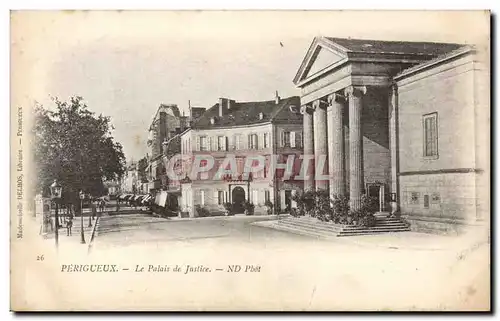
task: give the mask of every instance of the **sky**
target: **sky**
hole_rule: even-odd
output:
[[[364,39],[474,43],[485,41],[489,36],[488,13],[482,12],[354,11],[104,11],[27,11],[13,13],[11,17],[11,99],[24,108],[32,108],[35,100],[50,109],[50,95],[65,100],[74,95],[82,96],[92,111],[110,116],[115,129],[112,134],[123,146],[127,160],[137,160],[147,153],[147,131],[159,104],[176,104],[187,114],[188,101],[194,106],[210,108],[221,96],[241,101],[272,100],[277,90],[282,98],[301,94],[292,81],[312,41],[315,36],[347,37]]]

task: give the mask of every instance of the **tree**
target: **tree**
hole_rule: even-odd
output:
[[[120,143],[115,142],[111,134],[112,127],[109,116],[97,115],[89,110],[82,97],[71,97],[68,102],[64,102],[54,97],[55,111],[50,111],[38,104],[35,109],[35,122],[33,127],[34,141],[34,162],[37,176],[35,185],[37,190],[47,192],[47,188],[55,178],[63,187],[63,202],[75,203],[78,198],[78,192],[82,190],[95,196],[101,196],[105,193],[104,181],[122,178],[125,170],[125,157]]]
[[[140,183],[148,183],[146,171],[148,165],[148,161],[146,157],[144,157],[138,161],[138,179]]]

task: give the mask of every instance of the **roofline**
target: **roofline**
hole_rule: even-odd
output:
[[[159,113],[160,108],[165,107],[172,107],[174,106],[178,108],[178,105],[176,104],[163,104],[163,103],[159,105],[152,120],[148,130],[151,130],[154,123],[157,118],[157,117]]]
[[[251,124],[239,125],[225,126],[221,126],[210,128],[190,128],[190,129],[195,131],[200,130],[216,130],[225,129],[240,128],[244,128],[260,126],[268,125],[274,123],[270,120],[267,120],[269,121]]]
[[[338,44],[331,41],[323,36],[316,36],[313,40],[304,57],[300,66],[299,67],[293,80],[293,83],[296,84],[300,82],[300,77],[306,69],[306,66],[314,54],[315,49],[318,45],[322,43],[326,46],[334,47],[337,51],[336,54],[343,53],[345,55],[350,51],[346,48]]]
[[[470,45],[464,45],[464,46],[455,50],[439,56],[435,58],[417,65],[413,67],[407,69],[398,74],[394,77],[394,81],[398,81],[411,76],[422,71],[430,69],[438,65],[450,60],[455,59],[459,57],[475,51],[474,47]]]
[[[263,122],[255,123],[251,124],[239,125],[219,126],[212,128],[200,128],[199,130],[221,129],[238,128],[244,128],[248,126],[252,126],[256,125],[272,123],[274,118],[282,109],[282,108],[290,106],[291,105],[283,104],[284,105],[280,108],[278,110],[274,115],[272,115],[270,119]],[[273,102],[273,100],[263,100],[261,101],[235,101],[236,104],[249,104],[256,103]],[[279,98],[282,100],[287,100],[291,99],[296,98],[300,100],[300,96],[296,95],[291,96],[283,98]],[[202,116],[213,108],[218,107],[218,102],[211,107],[205,110],[205,111],[200,117],[204,117]],[[196,127],[196,123],[193,126],[188,129],[198,130]]]
[[[370,58],[368,62],[398,63],[401,59],[413,63],[424,63],[430,59],[430,61],[439,57],[431,54],[417,52],[413,53],[393,52],[377,52],[353,51],[346,48],[323,36],[319,37],[315,37],[312,42],[293,80],[296,87],[300,87],[317,78],[325,73],[341,67],[350,62],[359,62],[366,58]],[[321,43],[338,50],[338,53],[344,53],[345,58],[324,68],[307,78],[300,80],[300,77],[306,69],[306,66],[314,53],[314,48]],[[380,40],[366,39],[368,41],[383,41],[392,42],[388,40]],[[365,40],[365,39],[355,39],[354,40]],[[391,41],[395,43],[399,41]],[[428,59],[424,59],[425,56]]]

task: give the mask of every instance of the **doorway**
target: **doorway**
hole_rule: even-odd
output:
[[[245,193],[244,189],[240,186],[237,186],[233,188],[232,195],[232,199],[233,213],[237,214],[239,213],[243,213],[245,209],[244,207],[245,197]]]
[[[375,199],[378,205],[378,211],[381,212],[385,211],[385,188],[384,184],[378,183],[370,183],[372,184],[367,184],[367,195]]]
[[[288,213],[290,212],[292,203],[292,191],[290,190],[285,190],[285,208],[283,210]]]

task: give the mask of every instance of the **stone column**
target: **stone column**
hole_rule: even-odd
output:
[[[399,170],[398,147],[398,109],[397,102],[398,104],[397,88],[396,83],[389,88],[389,97],[388,108],[390,148],[391,162],[391,184],[390,193],[396,193],[396,199],[391,201],[391,214],[397,214],[400,202],[399,187],[399,181],[398,174]]]
[[[314,155],[314,139],[313,116],[313,110],[307,105],[301,106],[301,113],[303,116],[303,149],[305,157]],[[314,190],[315,186],[314,181],[314,162],[309,160],[308,175],[309,177],[304,180],[304,191],[310,190]],[[306,157],[304,161],[308,161]]]
[[[361,198],[364,192],[363,144],[362,121],[362,98],[365,93],[366,95],[366,87],[349,86],[351,87],[346,88],[345,93],[349,99],[349,155],[350,167],[349,171],[350,181],[350,203],[351,209],[356,210],[360,208],[361,204]]]
[[[346,192],[345,175],[345,165],[344,142],[343,110],[344,97],[334,93],[328,96],[328,101],[329,105],[327,110],[328,116],[328,144],[329,174],[330,180],[329,184],[330,192],[330,198],[332,199],[336,196],[344,196]]]
[[[328,179],[324,179],[320,176],[328,175],[328,146],[327,123],[327,117],[326,102],[319,100],[313,101],[314,117],[314,142],[315,164],[315,180],[316,190],[328,190]]]

